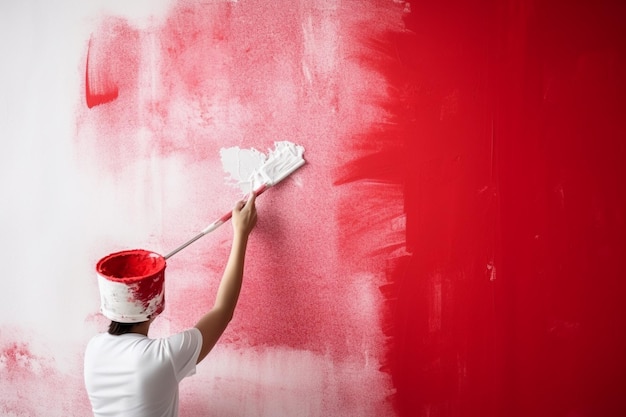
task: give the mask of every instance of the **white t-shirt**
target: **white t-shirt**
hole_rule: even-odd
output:
[[[178,415],[178,384],[182,379],[195,373],[197,361],[202,344],[202,335],[196,327],[163,339],[152,339],[140,334],[132,333],[120,335],[100,334],[91,339],[86,348],[84,363],[84,377],[86,389],[92,406],[94,416],[99,417],[117,416],[149,417],[174,417]]]

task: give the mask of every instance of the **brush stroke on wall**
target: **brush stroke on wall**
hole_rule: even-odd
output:
[[[610,0],[570,2],[521,0],[462,2],[289,0],[190,1],[47,3],[33,1],[0,4],[1,112],[0,192],[3,196],[0,228],[2,302],[0,306],[0,416],[84,416],[90,413],[82,382],[82,351],[87,340],[108,325],[99,313],[95,262],[106,254],[135,247],[166,254],[231,207],[242,194],[223,174],[229,149],[266,151],[277,141],[297,142],[305,147],[308,164],[258,199],[259,223],[249,246],[245,285],[234,321],[197,375],[181,384],[181,415],[250,416],[517,416],[614,417],[626,415],[626,308],[625,304],[626,198],[621,182],[626,170],[625,74],[626,60],[625,5]],[[210,304],[229,248],[230,230],[225,226],[168,260],[165,311],[153,325],[154,337],[189,327]]]

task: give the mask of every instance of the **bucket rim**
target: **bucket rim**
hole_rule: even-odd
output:
[[[142,249],[129,249],[111,253],[100,259],[96,264],[96,273],[106,279],[111,281],[129,284],[135,281],[138,281],[161,274],[165,269],[167,265],[166,260],[162,255],[153,251]],[[122,276],[111,274],[110,271],[105,268],[108,262],[121,257],[129,257],[150,258],[156,261],[152,267],[145,273],[138,275]]]

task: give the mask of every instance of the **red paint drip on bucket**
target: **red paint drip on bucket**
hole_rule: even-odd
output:
[[[156,253],[139,249],[134,249],[111,254],[101,259],[96,266],[98,276],[103,314],[112,320],[129,323],[144,321],[162,312],[164,308],[164,274],[166,262],[162,256]]]

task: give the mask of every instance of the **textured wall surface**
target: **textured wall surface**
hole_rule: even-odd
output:
[[[90,414],[82,379],[82,355],[87,340],[108,325],[100,313],[94,266],[99,258],[117,250],[143,248],[166,254],[229,209],[241,195],[228,181],[220,162],[220,148],[237,146],[267,151],[276,141],[288,140],[305,146],[306,166],[257,200],[260,221],[250,241],[244,287],[234,320],[218,346],[181,387],[181,416],[519,416],[608,417],[626,415],[626,260],[626,118],[626,28],[626,7],[617,1],[539,1],[523,0],[460,2],[290,0],[85,2],[60,1],[53,4],[34,1],[0,3],[0,138],[1,248],[0,359],[0,416],[82,416]],[[151,330],[156,338],[192,325],[210,305],[228,253],[231,234],[228,224],[168,260],[166,272],[166,308]]]

